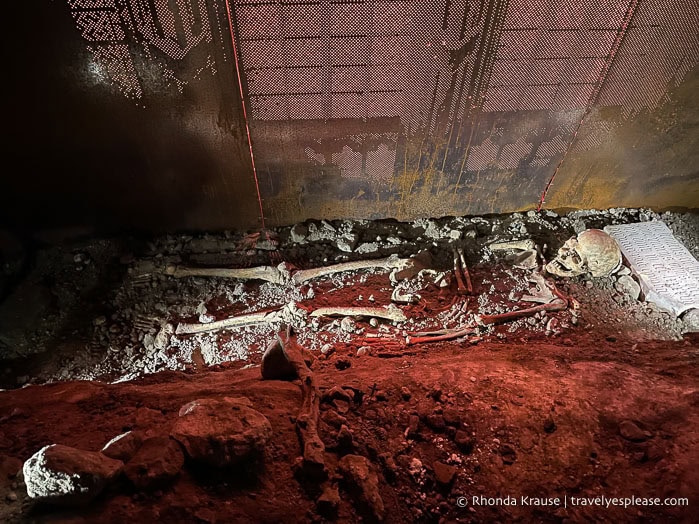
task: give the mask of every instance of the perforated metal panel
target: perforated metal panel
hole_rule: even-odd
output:
[[[144,107],[154,98],[195,91],[201,75],[224,75],[233,91],[237,85],[229,37],[235,38],[265,213],[275,222],[285,223],[310,217],[419,217],[532,209],[563,164],[605,144],[630,122],[667,104],[668,96],[699,63],[699,4],[694,0],[357,0],[175,0],[67,0],[76,25],[93,52],[96,72]],[[569,200],[579,197],[584,178],[567,182]]]

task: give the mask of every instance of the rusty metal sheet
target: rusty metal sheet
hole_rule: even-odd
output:
[[[66,0],[40,8],[43,42],[17,54],[29,62],[24,67],[53,68],[51,75],[28,75],[29,80],[55,86],[53,101],[43,101],[29,114],[52,121],[45,142],[52,154],[34,166],[39,173],[59,162],[61,175],[74,189],[73,198],[92,214],[108,208],[118,222],[158,223],[165,228],[231,228],[259,224],[258,203],[271,226],[312,218],[399,218],[508,212],[545,206],[559,208],[621,206],[698,207],[697,186],[699,22],[697,0],[601,0],[597,2],[548,0]],[[21,209],[28,182],[15,181],[6,194],[11,209]],[[31,138],[24,136],[13,142],[22,160],[31,155]],[[56,43],[57,65],[42,61]],[[252,170],[246,124],[249,129],[256,170]],[[30,96],[18,92],[22,104],[30,106]],[[41,174],[38,180],[51,186],[52,178]],[[100,161],[107,169],[98,177]],[[70,158],[84,158],[71,167]]]
[[[687,192],[658,199],[651,193],[659,174],[635,163],[633,182],[637,199],[624,198],[617,190],[605,196],[604,189],[622,184],[607,173],[580,175],[576,166],[596,157],[590,148],[607,142],[619,128],[643,111],[653,111],[666,104],[669,90],[681,84],[699,61],[697,6],[692,0],[607,0],[600,2],[545,0],[364,1],[265,2],[257,1],[234,2],[236,30],[251,108],[251,125],[266,208],[278,224],[314,217],[411,218],[432,216],[505,212],[545,205],[543,191],[552,186],[552,203],[558,207],[603,207],[631,201],[636,205],[671,204],[699,207],[699,200],[689,201]],[[688,147],[681,152],[685,160],[696,153],[697,125],[681,127]],[[613,143],[618,163],[635,148],[622,137]],[[652,121],[640,122],[636,140],[654,136]],[[697,180],[683,171],[675,177],[675,187],[691,187]],[[681,103],[696,123],[696,106],[688,99]],[[598,191],[581,196],[581,177]]]

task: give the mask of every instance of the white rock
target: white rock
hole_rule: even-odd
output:
[[[308,234],[308,228],[303,224],[300,223],[293,226],[290,231],[290,237],[293,243],[304,243]]]
[[[359,239],[358,235],[354,233],[350,233],[336,239],[336,244],[337,248],[345,252],[352,252],[356,246]]]
[[[349,333],[355,333],[357,330],[357,326],[355,321],[350,317],[344,317],[341,322],[340,327],[342,331]]]
[[[153,342],[154,347],[158,350],[162,350],[166,349],[169,345],[171,336],[175,333],[175,329],[174,325],[169,323],[165,323],[161,328],[157,334]],[[201,314],[200,317],[201,320]]]
[[[374,242],[370,243],[363,243],[356,248],[356,252],[361,254],[370,253],[376,252],[379,248],[378,244]]]
[[[25,462],[23,468],[24,479],[29,497],[66,505],[76,505],[88,502],[97,496],[112,479],[123,470],[123,462],[109,458],[100,453],[81,450],[61,445],[49,445],[41,449]]]
[[[622,265],[617,272],[618,277],[619,276],[629,275],[631,274],[631,270],[627,267],[628,266]]]
[[[208,313],[201,313],[198,318],[199,322],[204,324],[213,322],[217,319],[214,316]]]
[[[636,300],[639,298],[641,290],[640,286],[631,276],[627,275],[623,275],[618,278],[615,288],[619,291],[627,295],[634,300]]]

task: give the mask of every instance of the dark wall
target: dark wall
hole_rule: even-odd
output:
[[[95,11],[83,10],[81,20],[65,1],[13,2],[13,13],[5,16],[12,30],[4,49],[10,72],[5,81],[11,92],[6,97],[3,188],[0,194],[0,218],[11,227],[47,227],[65,225],[95,225],[102,228],[171,229],[216,229],[257,226],[258,212],[234,69],[231,62],[230,39],[199,44],[182,59],[174,60],[157,48],[150,49],[129,34],[116,43],[85,39],[84,34],[102,32]],[[127,48],[131,53],[136,85],[132,84],[125,65],[119,62],[119,50]],[[208,62],[220,65],[215,74],[195,73]],[[95,49],[105,58],[96,61]],[[113,82],[121,74],[122,84]]]

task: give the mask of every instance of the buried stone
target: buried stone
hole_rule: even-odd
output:
[[[370,522],[383,521],[385,508],[380,493],[378,477],[367,459],[363,456],[348,454],[341,459],[338,464],[339,470],[342,475],[349,490],[355,497],[362,512],[365,519]]]
[[[144,437],[140,432],[129,431],[115,437],[106,444],[101,451],[101,453],[110,458],[123,461],[125,463],[129,461],[136,453],[142,445]]]
[[[193,401],[180,408],[180,417],[172,428],[171,436],[181,444],[190,458],[194,461],[215,467],[223,467],[232,466],[260,455],[272,433],[271,424],[263,414],[253,409],[249,400],[245,398],[226,398],[222,399],[202,399]]]
[[[268,346],[262,358],[261,367],[261,375],[264,380],[292,380],[298,377],[297,371],[285,352],[281,338],[275,338]],[[303,358],[307,366],[311,365],[315,359],[313,355],[302,347],[301,349]]]
[[[184,464],[184,455],[178,443],[167,436],[158,436],[146,440],[133,457],[125,466],[124,471],[127,478],[139,489],[155,489],[166,485],[178,475]]]

